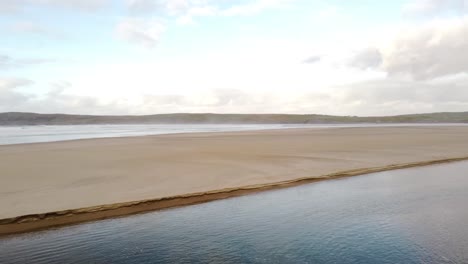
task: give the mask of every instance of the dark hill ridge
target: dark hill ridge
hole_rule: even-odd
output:
[[[0,113],[0,126],[29,125],[69,125],[92,124],[180,124],[184,123],[197,124],[309,124],[330,123],[334,124],[347,123],[468,123],[468,112],[453,112],[403,115],[393,116],[369,117],[345,116],[315,115],[314,114],[304,115],[282,114],[235,114],[187,113],[165,114],[133,116],[129,115],[115,116],[81,115],[53,114],[45,114],[14,112]]]

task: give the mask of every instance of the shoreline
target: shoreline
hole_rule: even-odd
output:
[[[81,139],[68,141],[0,146],[0,234],[24,232],[57,226],[215,200],[267,190],[282,188],[325,179],[332,179],[394,169],[398,169],[468,159],[468,126],[434,126],[430,127],[392,127],[312,128],[251,131],[191,133],[119,138]]]
[[[158,198],[94,206],[82,208],[49,212],[45,213],[24,215],[15,217],[0,219],[0,236],[11,235],[59,227],[112,218],[122,217],[130,215],[144,213],[166,209],[191,205],[257,193],[267,191],[292,187],[315,182],[363,175],[380,172],[426,166],[447,163],[463,161],[468,160],[468,156],[407,163],[395,164],[379,167],[363,168],[337,172],[320,176],[304,177],[285,181],[231,188]]]
[[[273,123],[259,124],[198,124],[190,124],[187,125],[203,126],[214,126],[218,125],[233,126],[261,126],[263,125],[268,126],[277,125],[286,127],[270,127],[250,129],[231,130],[211,131],[191,131],[169,132],[151,134],[131,135],[133,134],[121,135],[113,135],[93,137],[79,137],[67,139],[61,139],[45,141],[38,141],[0,144],[0,147],[5,146],[15,146],[24,145],[43,144],[67,142],[75,142],[91,140],[110,139],[120,139],[145,138],[159,136],[205,134],[215,134],[251,132],[263,132],[285,130],[321,129],[359,128],[404,128],[457,127],[468,127],[468,123],[327,123],[305,124],[277,124]],[[0,128],[39,127],[55,127],[78,126],[130,126],[135,125],[139,126],[150,125],[186,125],[188,124],[82,124],[80,125],[40,125],[16,126],[0,125]]]

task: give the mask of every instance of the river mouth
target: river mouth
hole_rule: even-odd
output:
[[[0,238],[0,263],[464,263],[468,262],[468,211],[465,206],[468,201],[468,161],[376,173],[355,177],[324,181],[201,204],[112,219]]]

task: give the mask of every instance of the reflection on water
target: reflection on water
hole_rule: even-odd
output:
[[[468,212],[466,205],[468,201],[468,161],[449,164],[379,173],[344,179],[327,181],[191,206],[67,227],[27,234],[6,237],[0,240],[0,263],[393,263],[468,263]]]

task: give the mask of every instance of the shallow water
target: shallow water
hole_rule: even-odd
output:
[[[95,138],[115,137],[136,136],[181,133],[206,132],[241,131],[250,130],[269,129],[288,128],[288,126],[276,125],[184,125],[170,124],[172,125],[156,124],[152,125],[68,125],[46,126],[12,126],[0,127],[0,145],[28,143],[60,141],[67,140]]]
[[[453,126],[462,126],[465,124],[334,124],[251,124],[172,124],[152,124],[140,125],[66,125],[44,126],[0,126],[0,145],[58,141],[95,138],[116,137],[137,136],[166,134],[183,133],[206,132],[245,131],[252,130],[275,129],[298,128],[317,128],[340,127],[358,127],[381,126],[444,126],[448,125]]]
[[[171,209],[32,233],[0,238],[0,263],[325,263],[468,263],[468,161],[448,164],[378,173],[336,180],[332,180],[185,207]]]

